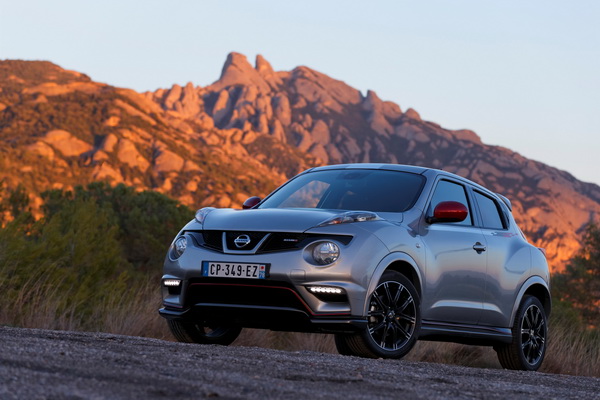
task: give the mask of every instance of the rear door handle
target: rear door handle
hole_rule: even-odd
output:
[[[476,242],[474,246],[473,244],[473,248],[476,252],[480,253],[484,251],[486,251],[487,247],[479,242]]]

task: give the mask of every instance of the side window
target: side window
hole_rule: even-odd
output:
[[[447,201],[455,201],[463,204],[470,210],[469,204],[467,200],[465,189],[462,185],[444,180],[442,180],[437,183],[431,203],[431,214],[434,209],[440,202]],[[464,221],[453,223],[459,225],[472,225],[471,210]]]
[[[479,192],[475,191],[475,197],[480,210],[483,221],[482,227],[490,229],[506,229],[502,219],[498,205],[495,200]]]

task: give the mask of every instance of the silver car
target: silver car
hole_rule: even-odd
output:
[[[305,332],[333,333],[340,354],[367,357],[400,358],[408,353],[418,339],[493,346],[504,368],[536,371],[543,361],[547,342],[547,319],[551,310],[549,271],[543,250],[529,244],[515,222],[508,199],[464,178],[444,171],[420,167],[384,164],[350,164],[313,168],[296,176],[262,200],[256,197],[248,199],[241,210],[204,208],[178,233],[167,253],[162,280],[163,306],[160,312],[179,341],[227,345],[234,341],[243,327]]]

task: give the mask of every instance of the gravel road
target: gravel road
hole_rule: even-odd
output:
[[[474,368],[394,360],[374,360],[304,351],[289,352],[250,347],[228,347],[185,344],[152,339],[99,333],[54,331],[0,327],[0,399],[195,399],[209,397],[222,398],[277,399],[285,398],[324,399],[377,399],[381,398],[432,399],[460,398],[465,399],[530,399],[600,399],[600,378],[595,378]]]

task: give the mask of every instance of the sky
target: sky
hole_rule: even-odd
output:
[[[190,82],[204,87],[218,79],[227,54],[232,51],[244,53],[253,64],[256,54],[262,54],[276,70],[290,70],[301,64],[313,68],[362,91],[373,90],[384,100],[396,101],[404,111],[412,106],[423,118],[449,129],[472,129],[488,144],[506,147],[523,155],[569,172],[582,181],[600,183],[600,1],[594,0],[466,0],[376,1],[332,0],[272,1],[228,0],[212,1],[192,0],[162,1],[104,0],[100,2],[69,0],[0,0],[0,59],[50,60],[64,68],[83,72],[94,80],[143,92]]]

